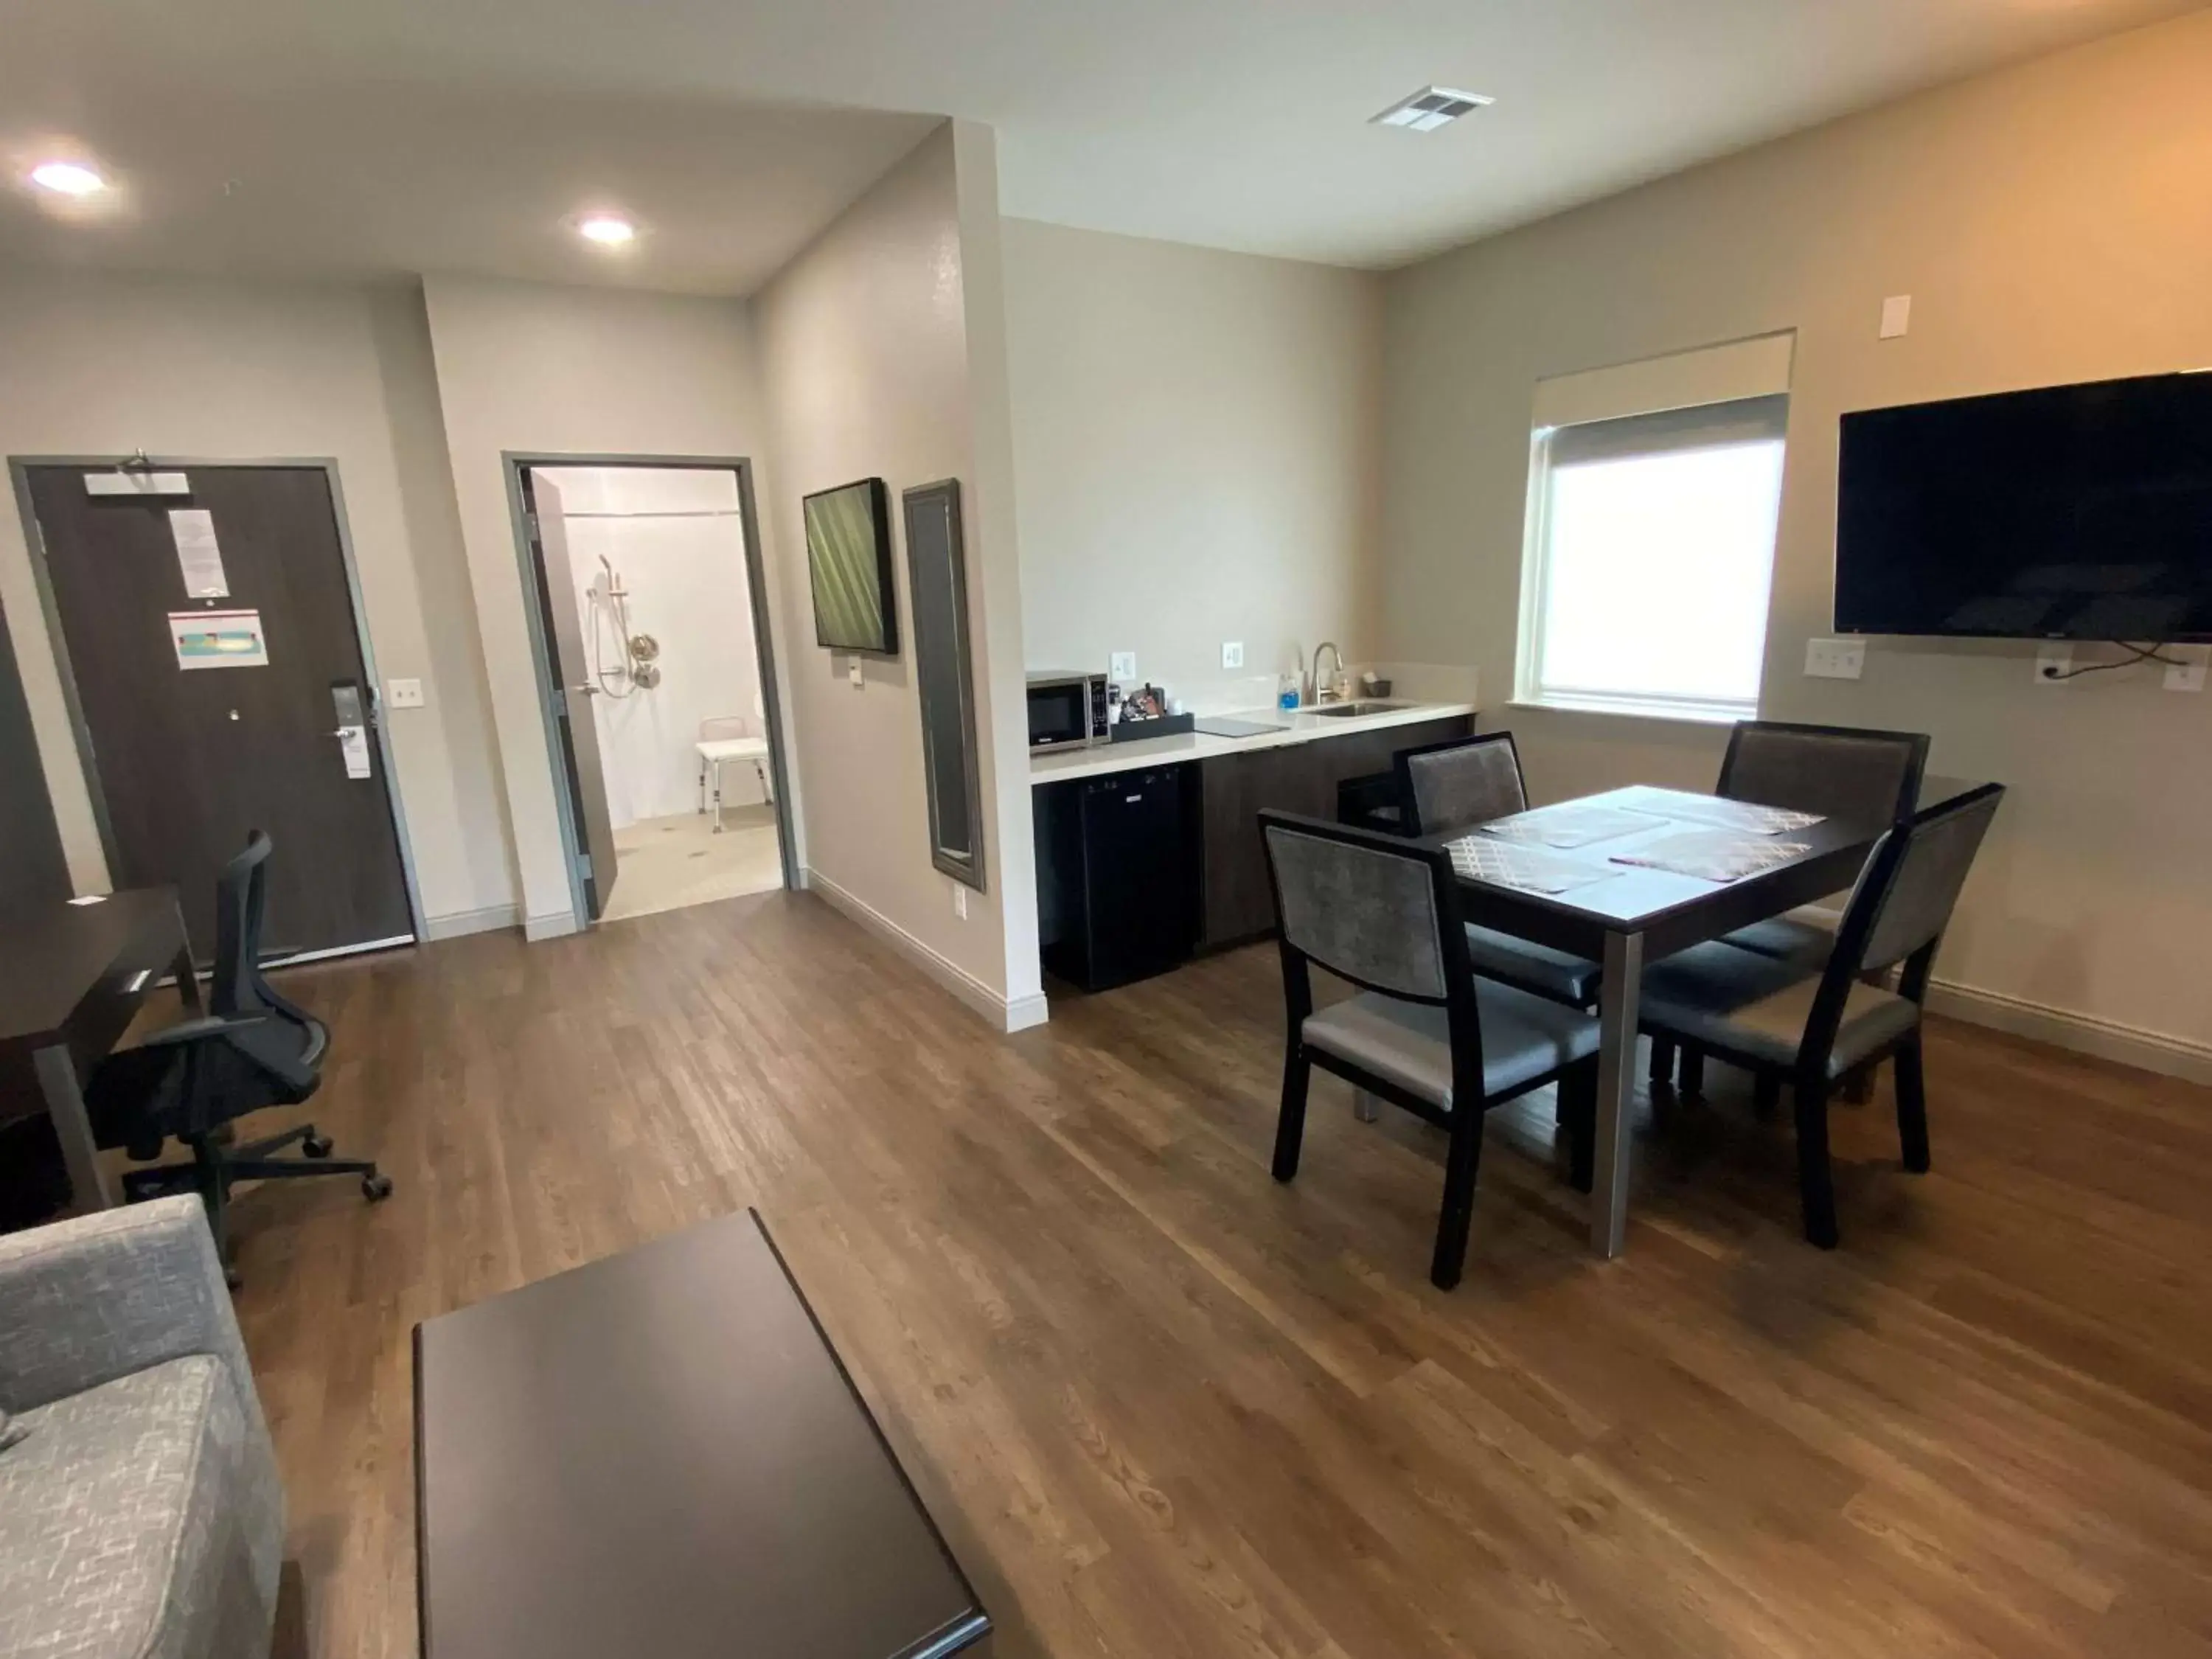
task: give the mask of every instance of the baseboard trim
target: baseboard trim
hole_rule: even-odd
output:
[[[424,942],[433,942],[515,927],[521,921],[519,906],[510,903],[451,913],[426,918],[423,929]]]
[[[1929,986],[1928,1006],[1932,1012],[1976,1024],[2199,1084],[2212,1084],[2212,1046],[1960,983],[1935,980]]]
[[[526,918],[524,924],[525,939],[533,943],[564,937],[581,931],[574,911],[564,911]]]
[[[872,906],[810,866],[801,870],[801,887],[819,895],[825,902],[890,945],[995,1027],[1009,1033],[1042,1023],[1047,1015],[1042,994],[1009,1000]]]

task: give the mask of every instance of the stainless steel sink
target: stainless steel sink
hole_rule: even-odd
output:
[[[1301,711],[1324,718],[1346,718],[1378,714],[1415,706],[1412,700],[1386,699],[1356,699],[1348,701],[1322,703]]]

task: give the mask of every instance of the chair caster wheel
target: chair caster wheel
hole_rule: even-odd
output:
[[[334,1143],[328,1136],[316,1134],[308,1136],[301,1141],[301,1152],[309,1158],[322,1159],[331,1157],[334,1150]]]
[[[393,1182],[389,1176],[380,1172],[362,1177],[362,1188],[364,1197],[372,1201],[378,1201],[388,1197],[393,1190]]]

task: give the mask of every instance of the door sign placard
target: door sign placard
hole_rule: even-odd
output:
[[[200,599],[229,597],[227,578],[210,510],[199,508],[172,508],[167,513],[187,598]]]
[[[168,612],[169,629],[180,671],[269,665],[266,645],[258,610],[209,610],[198,612]]]

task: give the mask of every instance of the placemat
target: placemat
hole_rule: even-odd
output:
[[[1605,868],[1557,857],[1540,850],[1476,834],[1445,844],[1457,873],[1463,878],[1545,895],[1556,895],[1612,878],[1615,872]]]
[[[1479,825],[1479,833],[1509,841],[1571,849],[1653,829],[1666,821],[1656,814],[1611,807],[1568,804],[1513,815]]]
[[[1668,836],[1636,850],[1612,854],[1612,862],[1662,870],[1723,884],[1793,860],[1810,850],[1808,844],[1772,841],[1709,830],[1696,830]]]
[[[1760,836],[1774,836],[1808,827],[1822,821],[1821,815],[1680,792],[1654,789],[1646,792],[1650,811],[1669,818]]]

